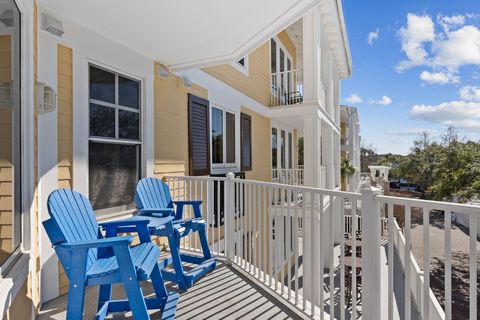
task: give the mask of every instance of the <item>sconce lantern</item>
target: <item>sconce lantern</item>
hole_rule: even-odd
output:
[[[37,110],[39,114],[49,113],[54,111],[56,109],[57,99],[55,90],[51,87],[47,86],[43,83],[37,83]]]

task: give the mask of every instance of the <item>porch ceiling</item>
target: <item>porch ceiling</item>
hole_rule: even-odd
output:
[[[67,0],[39,0],[41,8],[61,19],[62,17],[84,26],[168,66],[174,71],[196,67],[202,67],[222,63],[235,61],[254,49],[299,18],[320,2],[317,0],[265,0],[261,1],[251,0],[235,1],[213,0],[203,1],[185,0],[181,1],[127,0],[85,0],[81,1]]]

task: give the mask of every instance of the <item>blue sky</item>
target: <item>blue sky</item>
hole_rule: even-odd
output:
[[[362,140],[368,144],[373,144],[379,153],[390,152],[404,154],[408,153],[413,141],[419,133],[426,130],[431,133],[433,138],[438,139],[442,131],[449,125],[455,125],[463,136],[475,140],[480,140],[480,0],[440,0],[418,1],[343,0],[353,64],[353,75],[342,82],[341,95],[342,103],[359,107]]]

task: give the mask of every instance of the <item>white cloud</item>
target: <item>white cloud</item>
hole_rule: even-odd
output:
[[[465,23],[465,16],[461,15],[445,16],[441,14],[437,15],[437,20],[440,25],[446,33],[452,28],[463,26]]]
[[[477,26],[466,24],[466,19],[471,19],[473,15],[456,15],[450,16],[438,15],[437,20],[437,26],[441,29],[436,32],[435,24],[430,16],[426,15],[416,15],[410,12],[407,16],[407,25],[401,28],[398,33],[401,41],[402,49],[405,54],[407,59],[399,62],[396,66],[396,71],[401,72],[416,66],[428,66],[433,68],[436,72],[441,71],[456,72],[461,67],[465,65],[480,65],[480,31]]]
[[[374,32],[370,32],[368,35],[368,43],[369,45],[373,45],[373,42],[379,37],[379,33],[380,31],[378,27]]]
[[[445,102],[437,105],[416,105],[411,108],[410,115],[415,118],[433,122],[448,126],[454,126],[458,128],[471,129],[476,129],[480,128],[480,102],[466,101],[453,101],[449,102]]]
[[[463,87],[459,90],[459,94],[462,99],[470,101],[475,101],[480,102],[480,86],[470,86],[468,85]]]
[[[435,39],[435,32],[434,23],[429,15],[420,16],[410,13],[407,16],[407,27],[402,27],[399,31],[402,44],[402,49],[405,53],[408,59],[400,62],[396,67],[397,71],[404,71],[404,70],[414,66],[423,65],[427,63],[428,53],[424,47],[424,43],[429,42],[433,42]]]
[[[416,136],[420,135],[425,132],[430,135],[432,136],[436,136],[440,133],[436,130],[427,129],[419,128],[406,128],[408,129],[396,130],[386,130],[385,132],[390,135],[399,136]]]
[[[390,97],[386,96],[382,96],[381,99],[378,100],[370,99],[369,102],[375,104],[385,105],[385,106],[390,104],[392,103],[392,99]]]
[[[435,42],[432,46],[432,51],[434,55],[432,62],[432,66],[445,67],[452,69],[456,69],[464,65],[475,64],[480,66],[480,30],[476,27],[471,25],[469,26],[465,26],[458,30],[452,31],[447,34],[446,39]]]
[[[357,104],[362,102],[363,100],[359,95],[355,94],[351,94],[350,96],[345,99],[346,102],[350,104]]]
[[[460,81],[460,77],[456,74],[452,72],[435,72],[423,71],[420,75],[420,79],[430,84],[440,84],[459,83]]]

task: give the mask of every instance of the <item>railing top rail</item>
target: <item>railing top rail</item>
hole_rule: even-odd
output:
[[[290,70],[286,70],[282,72],[271,73],[272,76],[277,75],[288,73],[299,72],[303,71],[303,68],[298,68],[300,69]]]
[[[179,179],[188,180],[207,181],[222,181],[228,179],[225,177],[219,177],[201,176],[164,176],[165,179]]]
[[[320,194],[349,198],[353,200],[361,200],[361,194],[359,193],[348,192],[340,191],[325,189],[311,187],[299,186],[288,185],[279,183],[259,181],[253,180],[239,179],[235,178],[233,181],[249,185],[255,185],[276,188],[288,189],[292,189],[303,192],[308,193],[308,192]]]
[[[446,202],[426,200],[419,199],[405,198],[396,197],[390,196],[378,195],[377,198],[380,202],[388,204],[397,205],[401,205],[420,208],[424,207],[433,210],[438,210],[449,211],[457,213],[474,214],[480,216],[480,207],[478,206]]]

